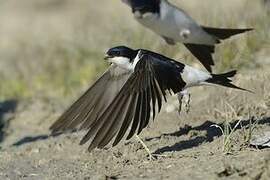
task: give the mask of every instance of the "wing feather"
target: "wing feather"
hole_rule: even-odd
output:
[[[122,106],[123,112],[120,112],[121,110],[118,112],[118,115],[116,119],[114,120],[112,125],[106,133],[106,135],[101,141],[101,143],[99,143],[98,148],[102,148],[106,146],[113,138],[116,134],[119,129],[123,123],[123,122],[129,111],[129,104],[133,104],[131,102],[133,98],[133,96],[129,96],[127,100],[125,102],[124,106]]]
[[[98,147],[98,146],[101,142],[103,138],[107,135],[107,133],[110,129],[115,120],[117,121],[118,118],[117,118],[120,112],[120,111],[125,103],[125,96],[120,96],[118,95],[111,105],[103,114],[99,119],[97,123],[96,122],[97,126],[95,127],[99,127],[95,136],[88,149],[90,152],[93,148]],[[88,130],[91,131],[91,130],[92,129]]]
[[[159,67],[154,67],[154,64],[150,61],[154,59],[147,57],[143,57],[138,63],[135,68],[135,70],[123,87],[117,96],[103,114],[97,121],[97,124],[101,124],[101,125],[94,127],[99,129],[97,131],[94,129],[95,135],[89,147],[89,151],[97,147],[102,148],[108,144],[112,140],[115,135],[116,137],[113,142],[113,146],[117,145],[124,136],[129,127],[131,127],[126,139],[130,139],[135,133],[139,134],[147,125],[149,122],[151,111],[154,112],[153,116],[155,116],[155,111],[156,99],[158,103],[158,113],[162,106],[162,99],[166,100],[166,91],[170,91],[171,89],[175,89],[176,86],[170,87],[173,83],[170,81],[171,75],[162,76],[166,71],[166,69],[162,69]],[[182,84],[182,88],[185,86]],[[88,130],[92,132],[92,129]],[[86,135],[89,139],[88,135]]]
[[[135,67],[134,72],[128,73],[121,73],[119,68],[112,66],[89,90],[67,110],[51,128],[55,132],[76,128],[78,126],[82,129],[87,129],[88,131],[79,144],[83,144],[90,140],[91,142],[88,149],[90,151],[97,147],[102,148],[104,147],[114,138],[113,146],[117,145],[127,132],[127,134],[126,139],[130,139],[135,133],[139,134],[149,123],[151,112],[153,113],[153,120],[158,112],[160,112],[162,105],[162,100],[167,100],[166,98],[167,92],[171,92],[171,90],[175,93],[181,91],[185,85],[180,76],[181,67],[180,70],[171,59],[166,59],[164,56],[144,51],[146,50],[141,50],[139,60]]]
[[[138,103],[138,98],[139,94],[137,93],[133,95],[133,99],[132,102],[135,102],[129,105],[129,110],[126,117],[125,118],[123,122],[123,126],[122,124],[121,128],[118,133],[116,138],[115,139],[113,143],[113,146],[117,145],[124,136],[127,130],[130,125],[130,123],[131,123],[135,113],[136,107],[137,101]]]
[[[103,113],[111,102],[112,102],[114,98],[120,90],[130,76],[131,72],[125,71],[119,68],[115,65],[111,65],[107,71],[82,95],[75,103],[71,105],[69,109],[64,113],[59,118],[50,128],[53,134],[55,133],[62,132],[75,129],[79,127],[81,129],[87,129],[95,122],[99,115]]]

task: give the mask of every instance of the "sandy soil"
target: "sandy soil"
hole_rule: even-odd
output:
[[[170,103],[164,106],[163,110],[155,122],[141,133],[142,138],[153,153],[158,155],[156,160],[149,161],[147,154],[135,138],[130,141],[124,141],[116,147],[103,150],[96,150],[91,153],[87,152],[87,147],[77,145],[84,132],[62,135],[55,137],[48,136],[48,128],[55,119],[63,110],[57,103],[37,101],[29,102],[10,102],[2,103],[1,119],[6,124],[0,152],[0,179],[111,179],[212,179],[270,179],[270,153],[269,149],[260,150],[246,146],[244,139],[249,123],[248,117],[255,117],[252,119],[259,120],[253,135],[257,135],[270,130],[270,122],[268,98],[261,88],[264,79],[258,82],[247,76],[240,76],[238,82],[246,88],[249,81],[254,85],[256,94],[251,94],[211,87],[206,87],[193,89],[192,96],[191,113],[179,116],[174,109],[176,102],[175,98],[170,98]],[[224,137],[218,129],[210,126],[214,124],[222,125],[226,117],[232,126],[240,119],[244,120],[232,135],[230,153],[225,155],[222,149]]]

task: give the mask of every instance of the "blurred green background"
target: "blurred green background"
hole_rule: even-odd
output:
[[[158,36],[138,24],[133,18],[129,8],[119,0],[110,1],[106,0],[22,0],[12,0],[6,1],[0,0],[0,99],[3,100],[13,98],[23,99],[28,98],[46,98],[62,101],[73,98],[89,86],[104,70],[108,65],[103,59],[105,51],[112,46],[121,45],[126,45],[136,48],[145,48],[159,52],[181,61],[203,69],[200,65],[181,44],[174,46],[169,46]],[[221,72],[235,68],[250,73],[257,68],[263,68],[267,64],[266,57],[270,57],[270,16],[258,0],[226,0],[222,1],[210,0],[199,1],[195,0],[173,0],[172,2],[186,11],[201,24],[216,27],[241,28],[252,27],[256,29],[252,32],[240,35],[224,42],[216,50],[215,58],[216,65],[214,72]]]

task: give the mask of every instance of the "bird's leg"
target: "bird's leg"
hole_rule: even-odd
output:
[[[190,105],[191,97],[190,93],[187,92],[184,96],[184,100],[186,113],[189,113],[190,109]]]
[[[177,94],[179,103],[178,113],[180,114],[182,109],[182,104],[184,104],[185,108],[185,112],[188,113],[190,109],[190,101],[191,97],[187,90],[184,90],[182,91]]]
[[[183,96],[181,92],[180,92],[178,93],[177,94],[177,95],[179,103],[178,111],[179,115],[181,114],[182,106],[182,102]]]
[[[141,139],[138,135],[135,135],[137,139],[146,151],[149,156],[150,161],[151,160],[154,160],[155,158],[152,154],[149,149],[146,145]]]

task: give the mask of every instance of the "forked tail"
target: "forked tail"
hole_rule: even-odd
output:
[[[252,28],[240,29],[221,28],[215,28],[202,26],[203,29],[208,33],[216,37],[220,40],[223,40],[231,37],[232,36],[243,33],[249,31],[253,30]]]
[[[230,78],[234,77],[236,75],[237,71],[235,70],[225,73],[221,74],[212,74],[211,73],[212,77],[205,81],[212,84],[215,84],[231,88],[245,91],[252,93],[253,93],[252,91],[239,87],[233,84],[232,85],[232,80]]]

